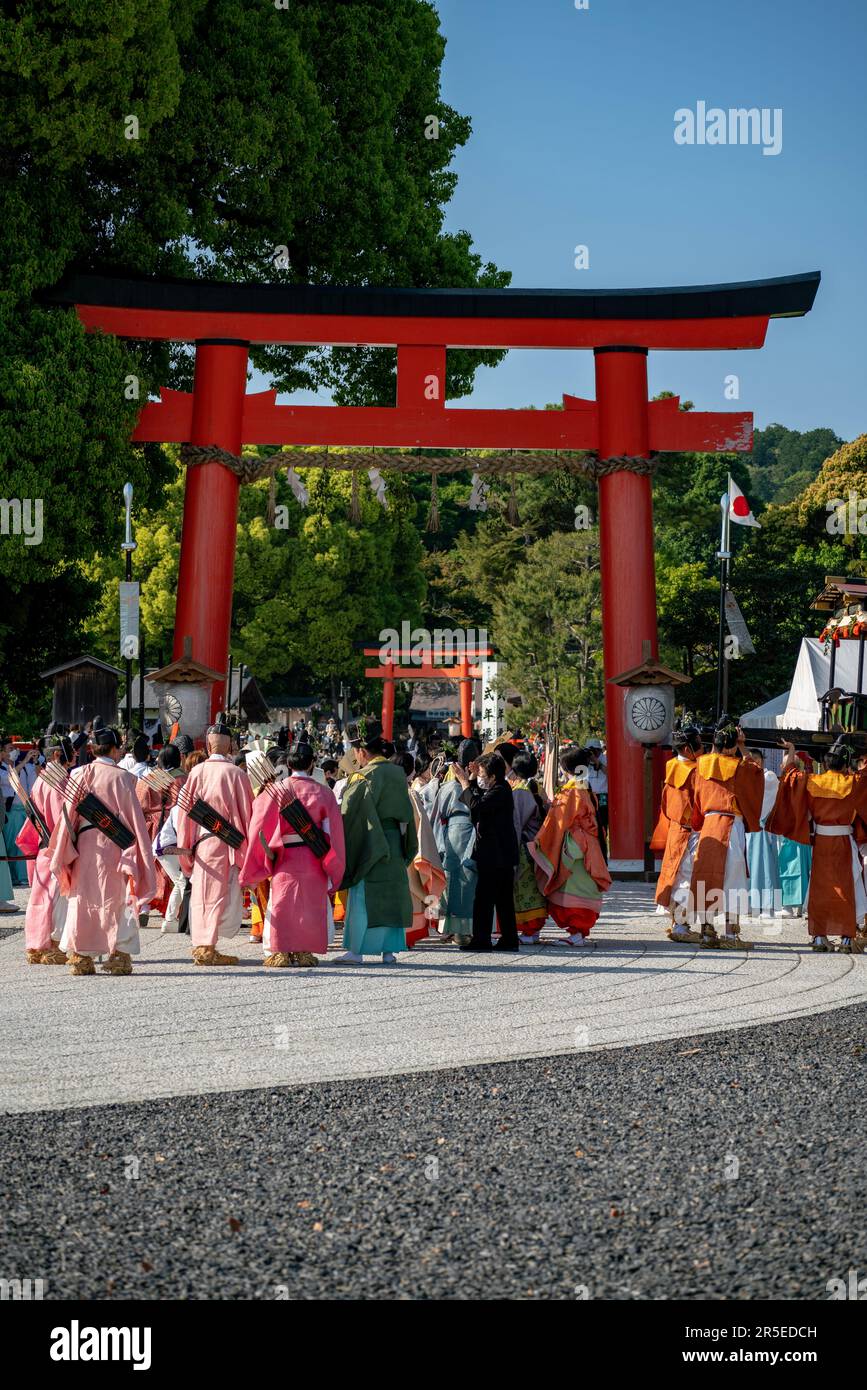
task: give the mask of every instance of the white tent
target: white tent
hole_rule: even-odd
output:
[[[830,650],[826,653],[824,644],[813,638],[803,638],[791,688],[780,726],[814,730],[820,727],[820,699],[831,687]],[[837,646],[833,686],[848,692],[857,691],[859,641],[855,639],[845,639]],[[861,682],[867,687],[867,653],[865,653],[865,671]]]
[[[741,716],[740,723],[744,728],[751,728],[772,729],[784,726],[784,715],[789,699],[789,692],[786,691]]]

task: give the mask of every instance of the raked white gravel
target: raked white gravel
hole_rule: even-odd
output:
[[[513,954],[459,954],[456,948],[425,942],[390,968],[377,960],[350,971],[325,959],[313,970],[265,970],[261,950],[243,936],[226,948],[242,956],[238,967],[200,969],[191,961],[189,938],[146,929],[132,977],[72,978],[64,967],[30,967],[25,963],[23,933],[0,931],[0,1110],[28,1111],[429,1070],[566,1052],[604,1049],[741,1028],[826,1011],[867,999],[867,956],[812,955],[802,920],[753,927],[754,951],[722,953],[667,942],[664,918],[654,915],[651,885],[616,884],[592,933],[595,948],[569,948],[549,923],[541,945]],[[0,919],[0,929],[22,924],[21,917]]]

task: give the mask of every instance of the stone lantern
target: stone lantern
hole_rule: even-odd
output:
[[[645,876],[653,871],[653,855],[649,848],[654,826],[653,783],[653,747],[670,742],[673,725],[676,687],[690,682],[690,677],[668,669],[651,657],[651,642],[645,640],[642,644],[643,659],[641,664],[609,679],[608,684],[620,686],[624,692],[623,726],[625,737],[644,746],[644,840],[645,844],[644,867]]]
[[[211,721],[210,712],[211,691],[215,682],[225,679],[225,673],[214,670],[191,658],[191,640],[186,637],[184,654],[181,658],[150,674],[145,679],[154,687],[165,737],[169,737],[176,718],[177,705],[182,711],[179,718],[180,730],[195,740],[202,740]]]

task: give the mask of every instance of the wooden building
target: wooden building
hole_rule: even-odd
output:
[[[65,725],[84,724],[98,715],[109,725],[115,724],[118,709],[117,694],[121,671],[98,659],[88,655],[83,655],[42,672],[42,678],[53,681],[52,719]]]

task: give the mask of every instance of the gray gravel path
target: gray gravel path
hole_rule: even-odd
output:
[[[48,1298],[273,1299],[279,1297],[341,1299],[827,1299],[827,1280],[867,1271],[862,1154],[867,1123],[867,1028],[863,1006],[774,1024],[633,1047],[406,1075],[9,1116],[0,1121],[3,1190],[0,1276],[45,1278]]]

